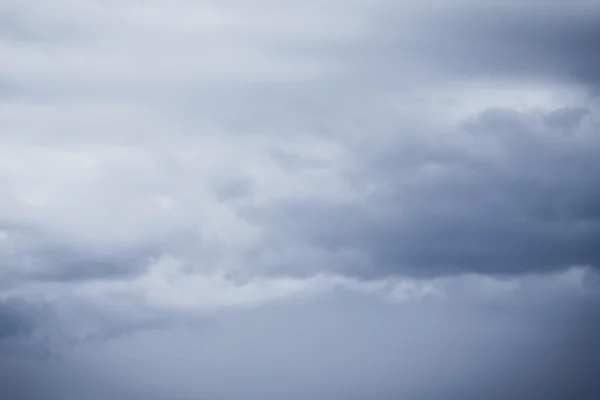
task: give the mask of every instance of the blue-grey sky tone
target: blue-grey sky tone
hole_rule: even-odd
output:
[[[600,385],[593,374],[600,369],[600,11],[598,1],[352,0],[119,0],[1,0],[0,5],[0,398],[10,400],[238,400],[276,400],[599,399]]]

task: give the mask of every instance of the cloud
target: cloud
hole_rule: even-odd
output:
[[[567,7],[557,2],[552,2],[545,7],[533,2],[522,4],[509,4],[501,8],[480,6],[476,6],[473,13],[457,13],[447,28],[455,33],[451,39],[437,48],[445,59],[458,61],[457,66],[473,73],[486,74],[510,74],[530,79],[556,79],[579,83],[597,92],[600,77],[597,72],[600,61],[595,50],[596,45],[600,39],[599,21],[600,15],[597,8],[591,1],[578,1]]]
[[[0,255],[0,388],[17,400],[38,400],[44,393],[59,398],[163,399],[319,398],[438,399],[453,394],[458,398],[562,398],[558,382],[577,399],[596,398],[590,373],[597,361],[596,347],[600,225],[598,63],[596,55],[598,6],[590,2],[507,2],[482,5],[470,0],[408,2],[319,0],[314,2],[262,0],[117,2],[54,0],[50,2],[5,0],[0,8]],[[15,392],[36,387],[41,393]]]
[[[143,7],[131,1],[123,2],[117,6],[91,0],[81,4],[68,1],[55,1],[51,5],[34,1],[9,3],[4,6],[6,18],[12,22],[3,29],[4,40],[0,43],[0,51],[4,60],[2,74],[27,87],[34,85],[51,90],[77,88],[97,91],[108,85],[114,92],[119,86],[145,91],[144,87],[162,90],[200,84],[221,84],[287,81],[328,74],[332,67],[326,58],[295,53],[288,44],[299,43],[335,44],[353,37],[363,28],[354,12],[357,2],[344,7],[335,1],[320,2],[312,6],[289,1],[284,8],[272,1],[261,1],[251,8],[244,2],[235,1],[219,3],[204,1],[192,3],[186,1],[145,3]]]
[[[423,81],[469,79],[518,80],[522,82],[541,82],[548,84],[559,82],[582,86],[597,94],[598,82],[598,58],[595,50],[598,39],[598,7],[594,2],[585,0],[571,2],[567,5],[559,1],[549,1],[542,3],[534,1],[521,2],[513,1],[484,3],[468,0],[444,1],[433,0],[408,5],[391,2],[379,2],[377,27],[362,49],[369,56],[359,58],[355,64],[359,66],[363,79],[368,79],[369,84],[411,86],[416,80],[420,85]]]
[[[597,252],[599,194],[596,176],[600,170],[596,155],[600,151],[594,114],[588,109],[560,108],[546,111],[520,111],[512,109],[490,109],[458,121],[454,127],[435,130],[426,126],[396,127],[383,148],[367,153],[364,148],[357,148],[354,160],[358,164],[346,179],[364,185],[364,201],[352,203],[339,201],[330,203],[292,200],[257,211],[256,221],[262,218],[270,220],[274,238],[290,235],[290,240],[298,244],[298,236],[307,242],[306,252],[312,247],[334,252],[350,249],[365,257],[367,262],[357,262],[355,273],[374,274],[406,274],[429,275],[475,272],[496,274],[547,271],[579,265],[598,266],[600,258]]]

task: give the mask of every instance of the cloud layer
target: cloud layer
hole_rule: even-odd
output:
[[[600,220],[600,106],[598,102],[600,9],[594,2],[493,2],[484,6],[471,0],[427,1],[407,5],[391,1],[156,1],[8,1],[0,5],[0,397],[35,400],[47,392],[61,398],[160,399],[382,398],[439,399],[453,393],[460,398],[596,398],[598,392],[589,373],[599,361],[596,348]]]

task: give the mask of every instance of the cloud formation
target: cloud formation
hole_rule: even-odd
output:
[[[8,1],[0,9],[0,397],[35,400],[50,392],[61,398],[161,399],[314,398],[438,399],[453,394],[461,398],[597,398],[598,389],[589,373],[600,359],[596,348],[600,220],[600,131],[598,35],[600,9],[593,1],[495,2],[485,5],[470,0],[398,2],[264,0],[108,2],[96,0]]]

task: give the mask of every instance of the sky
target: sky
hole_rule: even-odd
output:
[[[596,399],[600,394],[600,257],[600,5],[594,0],[424,0],[420,1],[360,0],[1,0],[0,5],[0,398],[10,400],[278,400]]]

